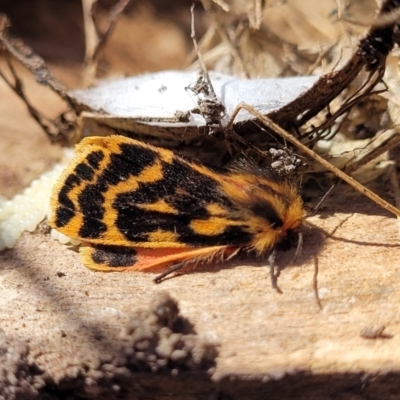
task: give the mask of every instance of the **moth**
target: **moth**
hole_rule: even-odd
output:
[[[84,265],[94,270],[107,271],[141,271],[162,273],[154,281],[159,282],[168,274],[190,264],[226,261],[241,252],[252,252],[258,255],[271,255],[278,244],[286,240],[292,232],[298,232],[304,218],[304,206],[296,185],[250,163],[243,163],[226,169],[207,166],[196,160],[185,158],[169,150],[145,144],[135,140],[118,135],[105,137],[87,137],[76,146],[75,155],[54,187],[51,199],[52,214],[49,222],[53,228],[74,239],[81,240],[80,255]]]

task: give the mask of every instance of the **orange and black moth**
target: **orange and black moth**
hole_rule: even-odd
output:
[[[304,218],[303,203],[296,186],[254,165],[246,163],[227,169],[223,169],[207,166],[198,161],[182,157],[169,150],[152,146],[121,136],[88,137],[77,145],[74,157],[54,187],[51,202],[52,214],[49,222],[53,228],[72,238],[82,241],[80,252],[83,263],[90,268],[103,271],[129,271],[162,272],[158,280],[171,272],[187,265],[227,260],[242,251],[253,252],[258,255],[269,255],[277,245],[300,227]]]

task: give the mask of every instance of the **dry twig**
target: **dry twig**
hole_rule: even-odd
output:
[[[95,81],[99,56],[111,34],[113,31],[118,20],[131,0],[119,0],[119,2],[111,8],[109,12],[107,26],[102,33],[95,22],[95,15],[98,2],[97,0],[82,0],[85,30],[85,41],[86,45],[85,66],[82,82],[84,87],[92,85]]]

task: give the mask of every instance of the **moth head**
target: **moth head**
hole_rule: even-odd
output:
[[[257,254],[264,254],[269,251],[277,245],[287,249],[293,246],[293,239],[297,237],[301,227],[303,219],[303,210],[300,203],[294,202],[289,204],[285,212],[275,214],[276,220],[270,218],[272,217],[268,214],[259,213],[252,218],[253,223],[250,227],[253,231],[253,238],[251,247]]]
[[[303,202],[296,188],[288,183],[282,182],[276,185],[255,185],[247,188],[247,197],[244,204],[242,202],[242,209],[247,214],[245,220],[249,221],[249,229],[252,234],[253,239],[250,248],[259,254],[263,254],[269,251],[280,243],[289,243],[294,236],[296,236],[302,224],[305,215]]]

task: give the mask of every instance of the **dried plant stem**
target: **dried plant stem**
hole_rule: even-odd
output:
[[[85,87],[89,86],[93,82],[96,75],[97,65],[97,60],[94,60],[94,56],[99,40],[96,27],[94,22],[92,10],[94,9],[95,3],[97,3],[97,0],[82,0],[83,18],[84,23],[85,39],[85,67],[82,78],[82,85]]]
[[[5,52],[5,58],[10,71],[14,81],[12,83],[0,69],[0,76],[4,81],[21,99],[25,104],[27,108],[29,113],[32,117],[41,127],[45,131],[47,135],[51,140],[51,141],[55,141],[57,137],[58,131],[54,124],[49,120],[42,115],[40,113],[30,102],[26,96],[24,91],[23,84],[21,80],[17,74],[13,66],[9,55]]]
[[[213,10],[211,5],[210,0],[201,0],[202,5],[207,13],[212,19],[214,25],[218,33],[229,48],[232,56],[241,68],[245,76],[245,77],[249,78],[250,76],[248,71],[246,67],[243,62],[242,58],[234,44],[232,42],[229,36],[218,20]]]
[[[400,193],[399,180],[395,165],[393,165],[390,177],[391,186],[394,193],[395,201],[397,207],[400,208]],[[397,215],[397,219],[399,234],[400,236],[400,217],[398,216]]]
[[[194,11],[195,5],[193,4],[190,9],[191,13],[191,38],[193,42],[197,57],[200,64],[201,70],[203,75],[207,82],[207,84],[213,98],[217,100],[217,97],[205,64],[201,53],[199,49],[196,37],[194,19]]]
[[[110,9],[108,19],[108,24],[102,33],[95,24],[95,9],[97,4],[97,0],[82,0],[82,4],[84,17],[86,49],[85,60],[85,68],[82,80],[83,86],[86,87],[94,83],[96,76],[98,61],[101,50],[103,49],[113,30],[118,20],[131,0],[119,0],[119,2]]]

